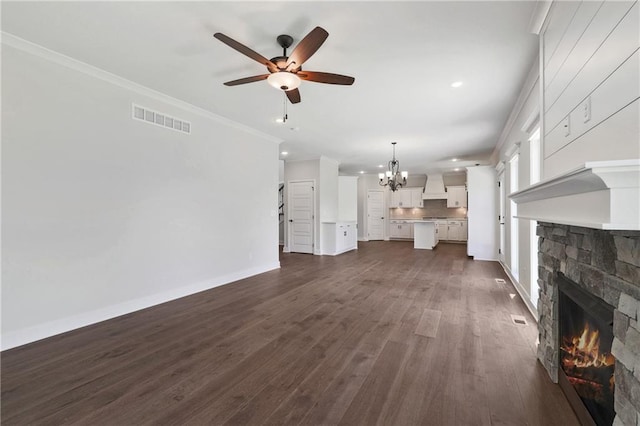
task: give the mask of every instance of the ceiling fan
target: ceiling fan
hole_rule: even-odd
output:
[[[293,43],[293,38],[288,35],[279,35],[276,40],[283,49],[283,55],[268,59],[244,45],[221,33],[215,33],[214,37],[234,49],[254,60],[266,66],[270,74],[263,74],[225,82],[225,86],[234,86],[263,80],[267,80],[274,88],[284,91],[291,104],[299,103],[301,99],[298,87],[303,80],[321,83],[343,85],[352,85],[355,79],[351,77],[337,74],[302,70],[302,64],[312,56],[324,42],[329,35],[327,31],[320,27],[316,27],[300,41],[292,52],[291,56],[287,56],[287,50]]]

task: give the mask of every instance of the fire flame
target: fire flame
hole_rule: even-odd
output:
[[[600,353],[599,349],[600,343],[599,331],[590,329],[589,324],[585,324],[585,328],[580,336],[576,336],[564,339],[564,343],[561,349],[567,354],[563,358],[563,364],[580,368],[609,366],[614,364],[615,360],[611,354],[607,353]]]

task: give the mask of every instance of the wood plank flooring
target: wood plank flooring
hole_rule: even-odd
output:
[[[434,251],[414,250],[409,242],[361,242],[359,250],[334,257],[281,253],[281,269],[1,353],[1,420],[3,425],[47,425],[70,424],[97,425],[191,424],[232,425],[287,424],[324,425],[573,425],[579,424],[557,385],[553,385],[535,357],[536,324],[510,284],[494,281],[506,277],[497,263],[469,260],[464,245],[440,244]],[[526,316],[528,325],[516,325],[511,321],[511,314]]]

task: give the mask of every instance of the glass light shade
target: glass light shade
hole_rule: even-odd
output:
[[[408,177],[408,172],[406,171],[402,171],[401,173],[401,177],[405,179]]]
[[[391,171],[387,171],[386,174],[387,177],[390,178],[392,177],[392,173]]]
[[[299,86],[301,82],[300,78],[296,75],[290,72],[282,71],[271,73],[267,79],[268,83],[277,89],[286,91],[295,89]]]
[[[378,175],[380,180],[384,179],[385,175],[384,173],[379,173]]]

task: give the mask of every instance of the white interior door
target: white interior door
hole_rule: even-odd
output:
[[[383,191],[375,190],[369,190],[367,193],[367,224],[368,222],[367,236],[368,240],[384,240],[384,195]]]
[[[313,253],[314,241],[314,181],[303,181],[301,182],[289,182],[288,198],[289,204],[288,214],[289,224],[289,243],[290,252],[307,253]]]
[[[499,191],[499,222],[500,242],[499,259],[504,265],[505,261],[505,219],[505,212],[506,192],[505,187],[504,170],[498,175]]]

